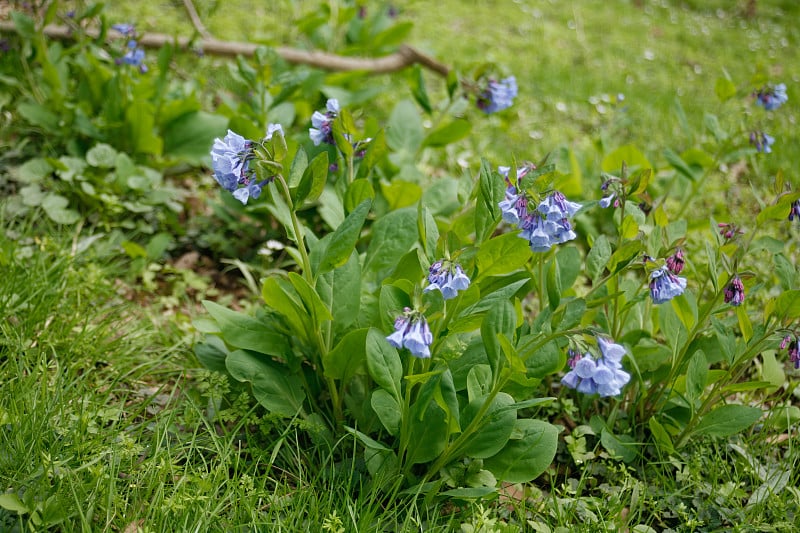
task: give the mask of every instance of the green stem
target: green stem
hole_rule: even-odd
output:
[[[302,227],[298,219],[288,186],[285,181],[282,175],[278,174],[274,180],[281,185],[281,191],[289,208],[294,236],[295,243],[301,256],[303,275],[310,285],[314,286],[315,282],[304,240]]]

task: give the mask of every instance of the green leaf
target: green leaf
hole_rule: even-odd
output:
[[[472,127],[469,121],[462,119],[458,119],[438,127],[426,136],[423,142],[423,146],[436,147],[446,146],[464,138],[470,133]]]
[[[490,164],[486,159],[482,159],[480,172],[478,196],[476,202],[475,215],[476,244],[480,244],[490,236],[500,218],[501,212],[498,204],[504,199],[505,190],[503,180],[495,176],[493,172]]]
[[[560,275],[555,257],[550,263],[547,269],[546,280],[546,290],[548,297],[549,308],[554,311],[558,308],[560,301],[562,289]]]
[[[399,154],[401,162],[413,162],[417,152],[421,146],[424,136],[424,132],[420,115],[417,107],[411,100],[403,100],[397,104],[393,110],[386,127],[386,140],[389,147]]]
[[[613,458],[620,458],[624,463],[629,463],[636,459],[638,455],[638,451],[635,446],[633,437],[626,435],[615,435],[605,427],[601,430],[601,442],[603,446]]]
[[[593,281],[596,281],[602,274],[612,254],[610,243],[605,235],[601,233],[595,240],[586,258],[586,267],[587,273]]]
[[[126,106],[125,111],[125,124],[134,153],[158,156],[162,155],[163,145],[163,140],[157,133],[155,122],[155,109],[153,104],[141,97],[137,97],[131,104]],[[207,149],[211,143],[205,147]]]
[[[630,170],[634,167],[639,167],[640,169],[653,168],[652,164],[648,160],[642,152],[636,147],[632,145],[625,145],[618,148],[604,158],[602,162],[602,170],[609,173],[619,171],[624,163]]]
[[[703,351],[697,350],[693,355],[689,361],[686,378],[686,394],[690,401],[693,401],[700,398],[706,386],[708,378],[708,363]]]
[[[17,181],[27,184],[39,182],[51,175],[54,169],[52,165],[44,158],[34,158],[27,161],[15,169],[13,174]]]
[[[377,389],[373,391],[370,401],[372,407],[384,427],[393,437],[399,433],[402,415],[402,409],[398,401],[389,392],[384,389]]]
[[[371,200],[367,200],[362,203],[346,217],[344,221],[333,233],[328,245],[322,255],[319,267],[318,274],[324,273],[342,265],[348,260],[354,249],[364,223],[371,207]]]
[[[681,156],[672,150],[668,148],[663,151],[665,158],[671,166],[681,174],[692,181],[697,181],[702,174],[702,168],[696,169],[694,168],[681,158]]]
[[[355,250],[349,260],[342,266],[320,276],[317,281],[316,290],[331,312],[333,319],[333,327],[334,335],[337,336],[349,330],[350,326],[357,320],[360,306],[361,276],[361,269],[358,255]]]
[[[380,275],[385,274],[388,269],[392,269],[397,265],[397,260],[410,250],[414,244],[418,242],[417,211],[412,208],[404,208],[387,214],[379,219],[372,227],[372,238],[367,251],[364,270],[368,272],[374,272]]]
[[[366,343],[368,328],[363,328],[348,332],[335,347],[323,357],[324,374],[329,377],[345,381],[357,374],[359,370],[366,361]]]
[[[471,367],[468,374],[466,383],[469,402],[476,401],[487,396],[491,390],[492,384],[492,372],[489,365],[482,364],[478,364]]]
[[[289,173],[286,179],[287,186],[292,190],[296,189],[300,183],[308,166],[308,157],[306,152],[302,147],[298,147],[294,158],[290,167]]]
[[[77,211],[67,208],[68,202],[67,198],[51,193],[43,198],[41,205],[44,210],[50,219],[59,224],[68,225],[73,224],[79,220],[80,216]]]
[[[23,102],[18,105],[17,110],[20,116],[33,125],[41,127],[47,132],[55,133],[59,131],[59,119],[58,115],[46,107],[42,105],[30,102]]]
[[[370,180],[365,178],[361,178],[353,181],[348,187],[344,199],[344,206],[347,212],[351,212],[361,203],[368,200],[370,201],[374,198],[375,194]]]
[[[656,417],[650,417],[648,423],[653,439],[658,447],[666,454],[674,454],[675,452],[671,437],[662,424],[658,421]]]
[[[225,363],[226,359],[230,352],[220,338],[214,335],[207,335],[204,342],[199,342],[194,345],[194,352],[197,357],[199,362],[206,368],[212,371],[227,373],[227,368]]]
[[[515,425],[516,417],[516,411],[512,409],[501,409],[515,404],[513,398],[508,394],[500,392],[492,401],[488,409],[482,417],[480,425],[465,442],[463,448],[463,454],[475,458],[486,458],[497,454],[507,443]],[[465,428],[469,426],[478,414],[486,401],[485,396],[469,402],[462,415],[462,424]]]
[[[385,335],[379,329],[371,328],[367,334],[366,343],[366,355],[368,371],[373,380],[381,387],[391,393],[393,397],[399,401],[401,397],[402,364],[398,352],[386,339]]]
[[[499,364],[501,359],[501,346],[497,336],[504,335],[508,338],[512,338],[516,327],[516,321],[517,317],[515,307],[507,300],[501,300],[489,309],[481,325],[481,337],[495,377],[498,375]]]
[[[410,428],[410,443],[407,459],[409,463],[416,464],[428,462],[436,458],[444,451],[449,433],[445,412],[435,403],[428,403],[421,419],[414,417]],[[419,406],[414,405],[412,411]]]
[[[321,152],[312,160],[310,164],[305,170],[303,174],[302,179],[295,192],[295,196],[294,201],[298,207],[303,202],[315,202],[320,196],[327,182],[329,170],[329,161],[327,152]]]
[[[313,323],[316,327],[320,326],[322,322],[334,319],[330,311],[315,290],[303,277],[293,271],[288,274],[290,282],[300,297],[308,314],[311,318]]]
[[[0,495],[0,507],[1,507],[7,510],[21,514],[26,514],[30,512],[30,510],[15,493],[5,493]]]
[[[499,453],[484,460],[484,467],[493,473],[499,480],[511,483],[526,483],[536,478],[548,468],[554,459],[558,442],[558,431],[555,426],[543,421],[532,419],[522,419],[515,422],[513,437]]]
[[[775,301],[775,306],[774,310],[775,316],[781,319],[793,319],[800,318],[800,290],[792,290],[784,291]]]
[[[724,102],[730,99],[736,95],[736,87],[734,83],[729,79],[725,77],[721,77],[716,80],[715,85],[715,93],[718,99],[722,102]]]
[[[163,127],[163,151],[165,156],[178,158],[192,165],[197,166],[210,163],[210,149],[218,132],[225,131],[228,125],[228,119],[224,116],[201,111],[194,111],[175,118]]]
[[[530,259],[532,254],[529,244],[525,239],[521,239],[516,233],[507,233],[483,242],[480,247],[476,256],[476,262],[479,274],[476,281],[489,276],[507,274],[524,267]]]
[[[231,375],[240,382],[251,382],[254,396],[259,403],[269,411],[285,417],[292,417],[303,411],[303,403],[306,397],[301,381],[298,376],[290,374],[287,368],[265,358],[244,350],[238,350],[229,354],[226,360],[226,366]]]
[[[400,179],[394,179],[388,183],[385,182],[381,183],[381,191],[391,211],[402,209],[418,202],[422,196],[423,190],[418,184]]]
[[[21,12],[12,10],[10,14],[17,32],[21,37],[27,40],[33,40],[36,36],[35,24],[34,20]]]
[[[100,143],[89,149],[86,155],[86,160],[88,164],[94,167],[105,168],[112,168],[115,166],[118,153],[114,148],[107,144],[103,143]]]
[[[493,486],[484,486],[482,487],[464,487],[448,490],[440,493],[441,495],[456,499],[479,499],[488,496],[497,492],[497,488]]]
[[[285,279],[280,279],[274,276],[270,276],[263,280],[262,285],[262,297],[267,305],[285,318],[289,327],[293,330],[296,335],[305,337],[306,341],[310,339],[309,334],[309,326],[306,322],[306,316],[303,307],[295,290]]]
[[[224,339],[228,344],[238,348],[256,351],[265,354],[280,356],[286,356],[290,349],[287,339],[282,335],[274,331],[267,323],[255,318],[232,310],[210,301],[202,301],[205,308],[218,324]]]
[[[714,437],[727,437],[743,431],[759,420],[762,415],[762,411],[760,408],[741,405],[729,404],[720,406],[710,412],[703,417],[694,429],[693,434],[700,435],[706,435]]]
[[[774,351],[766,351],[761,354],[763,362],[761,369],[761,378],[765,381],[769,382],[776,389],[782,386],[786,380],[786,376],[782,365],[776,359]]]

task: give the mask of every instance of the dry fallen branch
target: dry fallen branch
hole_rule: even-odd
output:
[[[408,45],[401,45],[398,51],[389,55],[375,58],[349,57],[318,51],[309,51],[282,46],[272,48],[277,55],[292,64],[301,64],[332,71],[363,71],[375,74],[395,72],[417,63],[443,76],[448,76],[449,68],[440,62]],[[233,57],[240,55],[248,57],[253,56],[259,45],[250,43],[227,41],[210,38],[192,40],[184,37],[176,37],[158,33],[149,33],[137,37],[137,43],[146,48],[159,48],[172,43],[182,50],[192,50],[212,55]],[[75,34],[70,27],[59,25],[48,25],[43,28],[44,35],[52,39],[65,40],[75,40]],[[17,33],[13,23],[4,21],[0,23],[0,32]],[[86,35],[95,39],[99,37],[99,32],[95,29],[83,29]],[[108,36],[113,39],[126,37]]]

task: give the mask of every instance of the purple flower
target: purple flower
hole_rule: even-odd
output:
[[[786,85],[782,83],[774,86],[769,85],[762,88],[756,93],[757,102],[767,110],[772,110],[776,109],[789,100],[786,91]]]
[[[790,358],[790,362],[794,363],[795,368],[800,368],[800,339],[795,335],[786,335],[781,343],[780,348],[782,350],[788,347],[788,353]]]
[[[503,220],[511,224],[515,224],[522,230],[518,236],[529,241],[531,248],[534,252],[544,252],[549,250],[553,245],[567,242],[577,237],[569,220],[582,206],[577,203],[568,201],[561,192],[555,191],[541,201],[532,213],[529,209],[530,200],[524,191],[519,191],[514,185],[509,185],[506,191],[505,199],[498,203],[502,213]],[[501,171],[509,172],[507,167],[501,167]]]
[[[433,340],[429,327],[425,318],[420,312],[405,308],[404,313],[396,318],[394,325],[395,331],[390,335],[386,337],[387,341],[396,348],[401,349],[405,347],[415,356],[421,358],[430,358],[431,356],[429,348]]]
[[[280,133],[281,136],[284,136],[284,132],[281,124],[269,123],[267,129],[265,138],[265,142],[270,141],[275,133]]]
[[[738,228],[735,224],[729,223],[718,223],[718,227],[720,228],[720,233],[726,241],[731,240],[737,236],[744,233],[741,229]]]
[[[616,193],[612,192],[602,198],[599,202],[599,206],[603,208],[607,208],[611,206],[613,200],[614,207],[618,207],[619,202],[615,199],[616,197]]]
[[[446,260],[439,260],[432,264],[429,270],[428,280],[429,284],[422,292],[428,292],[436,289],[440,290],[445,300],[451,299],[457,296],[459,290],[466,290],[469,286],[470,280],[459,264]]]
[[[327,101],[326,106],[326,113],[324,114],[318,111],[314,112],[311,119],[313,127],[309,129],[309,136],[316,147],[323,143],[334,145],[335,143],[333,136],[333,121],[338,116],[340,109],[338,100],[332,98]]]
[[[660,304],[670,300],[675,297],[681,295],[684,291],[687,284],[687,280],[672,273],[666,265],[650,273],[650,292],[652,300],[656,304]]]
[[[800,218],[800,200],[795,200],[791,205],[790,213],[789,214],[788,219],[789,221],[793,221],[795,217],[796,217]]]
[[[623,369],[621,361],[627,351],[622,346],[602,337],[596,337],[601,354],[596,360],[590,353],[582,354],[570,351],[571,356],[569,363],[571,370],[562,378],[561,383],[582,393],[589,394],[598,394],[602,397],[616,396],[621,394],[621,390],[630,380],[630,374]]]
[[[724,302],[729,303],[734,306],[738,306],[742,304],[744,300],[744,287],[742,282],[738,275],[735,275],[724,291]]]
[[[771,146],[774,142],[775,138],[763,132],[751,132],[749,138],[750,144],[754,146],[758,152],[767,153],[771,153]]]
[[[121,23],[117,24],[112,24],[111,28],[123,35],[131,37],[136,34],[134,25],[125,23]]]
[[[502,213],[502,217],[505,222],[512,224],[518,224],[529,216],[527,207],[528,205],[528,199],[524,193],[517,194],[517,189],[513,186],[509,186],[506,190],[505,199],[498,203]]]
[[[685,265],[684,254],[683,250],[681,248],[677,248],[674,254],[666,259],[666,266],[671,272],[675,274],[679,274],[683,269]]]
[[[518,89],[515,77],[511,76],[500,81],[492,79],[488,80],[487,87],[478,95],[477,102],[477,106],[487,114],[498,112],[510,107],[518,93]]]

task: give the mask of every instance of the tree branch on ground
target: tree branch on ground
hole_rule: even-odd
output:
[[[384,74],[398,71],[413,65],[418,64],[444,77],[450,72],[449,67],[409,45],[401,45],[397,51],[389,55],[374,58],[345,56],[319,51],[311,51],[282,46],[271,47],[277,55],[291,64],[301,64],[331,71],[362,71],[373,74]],[[261,45],[251,43],[219,40],[212,38],[192,39],[167,35],[159,33],[148,33],[137,37],[137,44],[146,48],[159,48],[172,44],[183,50],[218,56],[233,57],[239,55],[251,57]],[[41,30],[47,38],[62,40],[75,40],[75,33],[72,28],[61,25],[47,25]],[[0,33],[16,33],[16,27],[12,22],[0,21]],[[99,30],[90,28],[80,30],[93,39],[99,38]],[[107,35],[110,40],[128,38],[123,36]]]

